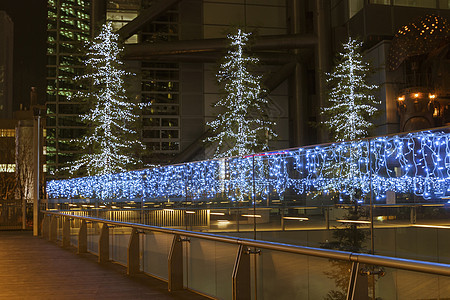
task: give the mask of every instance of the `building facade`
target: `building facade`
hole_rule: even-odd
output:
[[[357,0],[332,1],[268,0],[242,0],[230,1],[208,0],[171,0],[163,1],[141,0],[50,0],[49,4],[48,50],[47,147],[48,169],[52,172],[65,166],[72,160],[77,151],[68,141],[83,134],[85,127],[77,121],[77,116],[84,110],[80,102],[68,101],[67,97],[76,89],[71,79],[83,71],[81,45],[91,37],[102,22],[111,21],[124,42],[123,58],[128,70],[135,74],[126,86],[131,96],[151,105],[142,112],[141,139],[150,151],[143,159],[146,163],[173,163],[208,158],[210,154],[202,142],[208,134],[206,122],[212,120],[217,113],[211,106],[221,95],[215,76],[227,46],[226,34],[233,28],[240,27],[253,33],[252,53],[261,59],[260,73],[264,76],[264,83],[270,103],[270,116],[276,123],[278,138],[270,141],[270,149],[281,149],[329,141],[328,134],[311,125],[321,121],[320,107],[325,106],[323,72],[331,71],[333,56],[350,35],[364,40],[365,57],[372,62],[376,71],[371,80],[380,86],[377,97],[382,101],[381,116],[377,118],[375,134],[385,134],[446,124],[446,92],[434,93],[429,86],[418,85],[417,89],[408,83],[411,61],[407,59],[395,69],[386,64],[392,45],[402,27],[428,15],[434,15],[450,19],[449,1]],[[399,100],[409,87],[414,89],[407,95],[419,93],[427,99],[425,118],[428,122],[412,121],[420,112],[408,108],[409,116],[404,114]],[[433,108],[428,108],[429,97],[436,94],[441,103],[437,114],[439,118],[433,116],[437,104],[433,102]],[[440,53],[443,64],[448,62],[448,55]],[[52,175],[59,178],[67,175]]]
[[[91,39],[92,34],[91,30],[93,20],[91,16],[92,7],[90,1],[75,1],[56,0],[48,1],[47,74],[47,133],[46,146],[48,171],[53,172],[58,168],[63,168],[69,161],[73,160],[78,150],[69,142],[74,138],[81,136],[84,132],[84,125],[78,121],[78,116],[83,110],[83,105],[75,100],[70,101],[69,98],[77,88],[72,80],[75,76],[83,74],[84,68],[82,57],[83,44]]]
[[[365,43],[365,53],[367,60],[371,61],[375,70],[372,80],[380,86],[377,97],[382,101],[381,109],[382,113],[377,122],[376,135],[409,131],[442,126],[450,124],[450,116],[448,110],[450,95],[448,88],[450,81],[450,77],[447,70],[450,62],[450,56],[448,51],[450,31],[448,20],[450,20],[450,2],[438,0],[422,1],[390,0],[371,0],[369,1],[336,1],[336,5],[332,10],[332,25],[334,32],[333,38],[334,48],[338,47],[338,43],[343,40],[349,35],[362,38]],[[337,11],[348,11],[348,15],[341,16]]]

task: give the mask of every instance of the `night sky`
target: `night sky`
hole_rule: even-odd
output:
[[[14,75],[13,92],[14,105],[13,110],[19,109],[19,103],[29,106],[30,92],[30,87],[34,86],[38,88],[38,101],[43,104],[45,103],[46,73],[46,48],[47,0],[0,0],[0,10],[5,10],[14,23],[14,48],[13,71]]]

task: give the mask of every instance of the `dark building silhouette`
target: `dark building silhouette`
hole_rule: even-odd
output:
[[[6,11],[14,25],[13,36],[13,67],[12,102],[11,113],[22,108],[29,108],[30,102],[29,92],[31,87],[36,87],[38,92],[38,100],[40,104],[44,104],[46,100],[46,46],[47,0],[27,0],[13,1],[8,0],[4,1],[0,1],[0,10]]]
[[[13,102],[13,28],[14,26],[12,21],[5,11],[0,11],[0,118],[3,119],[12,118]]]

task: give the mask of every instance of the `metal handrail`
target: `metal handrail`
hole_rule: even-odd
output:
[[[359,253],[317,248],[265,241],[247,239],[214,234],[189,231],[180,229],[172,229],[148,225],[102,219],[98,218],[72,215],[64,213],[49,211],[41,211],[45,214],[71,218],[123,227],[128,227],[140,230],[146,230],[181,236],[197,238],[226,243],[259,248],[284,252],[345,261],[386,267],[439,275],[450,276],[450,265],[448,264],[414,260]]]

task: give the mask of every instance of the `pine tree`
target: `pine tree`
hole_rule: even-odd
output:
[[[370,72],[370,67],[368,63],[363,61],[361,50],[362,42],[349,38],[348,42],[343,45],[344,51],[340,53],[338,63],[332,73],[327,73],[327,82],[331,89],[328,94],[328,99],[330,103],[329,107],[323,108],[321,113],[329,119],[322,123],[334,134],[335,141],[353,140],[359,138],[366,137],[369,129],[373,126],[369,118],[377,112],[375,105],[380,103],[375,98],[373,94],[377,86],[366,84],[367,77]]]
[[[321,113],[328,119],[322,123],[333,133],[335,141],[351,141],[360,138],[366,137],[369,129],[373,127],[370,118],[378,111],[375,105],[381,103],[375,99],[373,93],[379,87],[367,84],[367,77],[370,73],[371,69],[369,63],[363,61],[361,50],[362,42],[355,40],[350,37],[347,43],[343,44],[344,51],[339,54],[339,58],[337,64],[332,73],[327,73],[327,82],[330,87],[328,94],[328,99],[330,103],[329,107],[322,108]],[[350,202],[354,202],[354,198],[358,196],[358,189],[361,177],[358,162],[359,158],[363,155],[362,151],[357,142],[350,142],[347,149],[348,159],[338,161],[328,167],[324,167],[323,173],[331,177],[339,176],[340,180],[338,181],[339,187],[327,186],[323,190],[338,190],[342,191],[350,197]]]
[[[321,113],[328,119],[322,123],[333,133],[335,141],[351,141],[343,145],[346,150],[338,151],[344,155],[337,157],[335,162],[323,166],[322,172],[328,177],[338,178],[320,189],[340,193],[339,199],[343,194],[349,196],[349,201],[352,205],[343,218],[349,220],[359,220],[364,212],[358,209],[358,198],[362,196],[361,184],[368,179],[362,178],[359,161],[364,154],[363,149],[355,139],[366,137],[369,129],[374,126],[369,120],[377,111],[376,104],[380,103],[375,98],[373,94],[377,86],[367,84],[367,77],[370,72],[370,65],[363,61],[361,50],[362,42],[355,40],[350,37],[347,43],[343,44],[344,51],[340,53],[338,62],[332,73],[327,74],[327,83],[331,88],[328,94],[330,106],[322,109]],[[368,233],[360,229],[356,223],[344,223],[340,229],[336,228],[333,233],[334,240],[325,242],[321,246],[325,248],[355,252],[365,252],[364,243]],[[327,277],[334,280],[336,289],[328,292],[325,299],[336,300],[345,299],[346,285],[348,275],[345,271],[349,266],[337,260],[329,260],[332,266],[331,271],[324,271]]]
[[[211,137],[205,139],[205,142],[211,143],[216,147],[214,157],[224,157],[238,155],[240,156],[266,150],[268,149],[268,136],[276,136],[273,130],[274,122],[270,121],[267,112],[268,101],[261,96],[263,90],[261,87],[261,76],[253,75],[252,70],[259,61],[257,58],[249,56],[245,53],[250,33],[246,33],[239,29],[235,35],[227,35],[230,42],[230,46],[218,73],[217,77],[219,84],[224,84],[224,95],[219,101],[215,103],[215,107],[220,108],[222,112],[218,115],[216,119],[206,124],[211,127],[213,133]]]
[[[88,113],[80,116],[82,121],[88,126],[86,135],[76,140],[82,151],[81,157],[70,166],[70,171],[85,170],[88,175],[101,175],[124,171],[141,162],[132,153],[138,149],[145,148],[137,139],[137,132],[133,129],[139,116],[135,113],[141,106],[137,103],[128,100],[124,86],[124,79],[128,74],[123,68],[123,63],[120,59],[121,49],[118,44],[118,35],[114,33],[111,23],[103,25],[100,33],[88,46],[87,58],[85,62],[87,73],[74,79],[89,86],[86,91],[79,91],[72,97],[83,100],[89,107]]]

